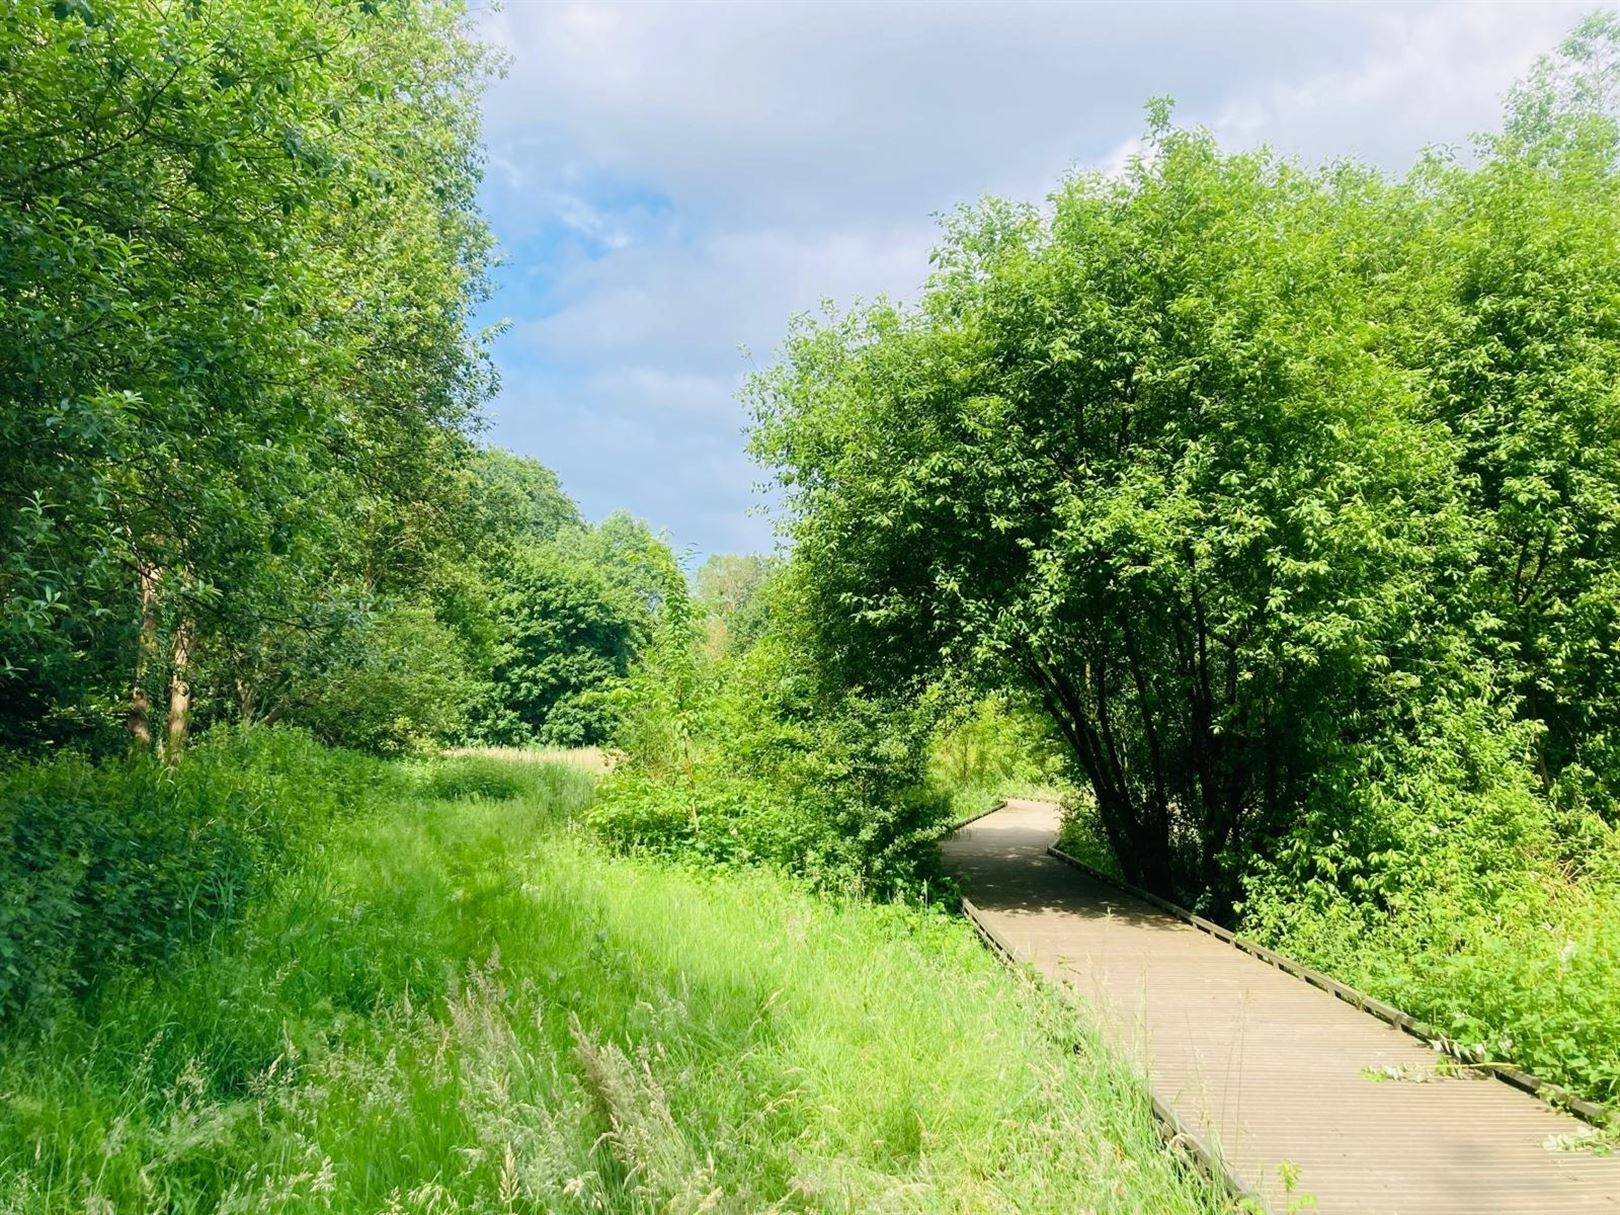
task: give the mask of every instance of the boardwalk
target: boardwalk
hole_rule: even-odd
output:
[[[981,916],[1016,954],[1093,1005],[1113,1038],[1136,1056],[1156,1098],[1213,1147],[1235,1174],[1279,1214],[1304,1195],[1313,1196],[1322,1215],[1399,1215],[1585,1212],[1620,1215],[1620,1157],[1548,1148],[1548,1140],[1579,1133],[1583,1124],[1492,1078],[1435,1076],[1436,1054],[1416,1039],[1044,854],[1056,831],[1056,807],[1038,802],[1017,801],[957,832],[943,847]],[[1367,1074],[1388,1069],[1405,1078],[1374,1081]],[[1292,1195],[1282,1185],[1287,1173],[1296,1178]]]

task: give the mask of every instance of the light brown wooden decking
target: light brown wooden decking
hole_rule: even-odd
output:
[[[1013,801],[1004,809],[962,828],[942,846],[981,916],[1021,959],[1068,987],[1095,1009],[1111,1038],[1136,1057],[1156,1098],[1217,1152],[1230,1170],[1280,1214],[1304,1194],[1314,1196],[1321,1215],[1471,1215],[1585,1212],[1620,1215],[1620,1156],[1548,1148],[1549,1139],[1580,1134],[1585,1124],[1495,1080],[1477,1076],[1435,1077],[1436,1054],[1416,1039],[1158,910],[1045,855],[1057,829],[1057,809],[1047,802]],[[1365,1072],[1391,1069],[1430,1080],[1371,1080]],[[1296,1174],[1294,1193],[1284,1193],[1283,1170]]]

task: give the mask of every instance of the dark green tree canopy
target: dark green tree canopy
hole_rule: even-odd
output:
[[[479,536],[507,543],[519,538],[551,540],[565,529],[585,526],[577,504],[566,494],[556,473],[538,460],[491,446],[480,451],[470,465],[472,508]]]

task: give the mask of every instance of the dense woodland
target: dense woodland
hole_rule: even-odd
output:
[[[1620,1098],[1620,21],[1593,17],[1508,96],[1502,130],[1424,156],[1406,176],[1225,150],[1154,101],[1142,150],[1118,176],[1075,173],[1042,205],[990,199],[949,217],[919,298],[795,320],[777,363],[749,381],[753,453],[782,489],[780,551],[685,562],[670,539],[625,513],[589,523],[547,466],[482,441],[483,410],[499,386],[478,316],[497,252],[478,209],[480,89],[499,65],[456,3],[0,1],[0,1210],[124,1209],[669,1210],[878,1207],[902,1193],[942,1211],[963,1191],[1022,1210],[1217,1210],[1220,1200],[1155,1150],[1146,1104],[1115,1057],[975,956],[934,845],[953,822],[1021,789],[1064,799],[1068,847],[1433,1021],[1475,1059],[1512,1061],[1601,1102]],[[884,1052],[882,1093],[825,1062],[836,1047]],[[545,749],[603,748],[602,778],[531,762]],[[948,1094],[925,1083],[941,1037],[955,1038],[960,1081]],[[831,981],[835,951],[855,950],[857,981]]]

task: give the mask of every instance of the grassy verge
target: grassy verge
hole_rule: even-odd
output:
[[[386,802],[401,785],[403,771],[372,758],[324,748],[297,730],[220,731],[194,748],[183,765],[170,769],[152,758],[96,765],[69,753],[41,763],[6,763],[0,758],[0,1025],[60,1000],[90,997],[106,975],[131,966],[157,967],[186,944],[234,925],[275,875],[295,866],[304,849],[337,819]]]
[[[612,858],[568,822],[590,797],[590,779],[575,768],[481,762],[429,766],[389,808],[342,820],[232,928],[182,950],[159,976],[125,972],[104,982],[96,998],[14,1027],[0,1046],[0,1211],[401,1211],[1206,1211],[1217,1201],[1160,1148],[1140,1087],[1071,1012],[997,968],[962,924],[935,912],[820,897],[764,870],[711,875],[649,860]]]
[[[1485,909],[1440,898],[1417,899],[1398,915],[1369,915],[1335,902],[1317,906],[1305,900],[1271,922],[1254,924],[1254,934],[1266,943],[1392,1003],[1452,1037],[1474,1060],[1510,1063],[1620,1112],[1620,883],[1550,880],[1506,892]]]
[[[1612,829],[1594,825],[1584,865],[1535,865],[1520,857],[1487,857],[1467,882],[1417,888],[1381,907],[1371,900],[1353,901],[1325,881],[1296,886],[1274,878],[1251,886],[1249,905],[1233,926],[1254,939],[1403,1010],[1454,1040],[1459,1050],[1475,1061],[1511,1064],[1620,1114],[1620,845]],[[1069,854],[1117,878],[1121,873],[1094,816],[1082,810],[1065,816],[1057,843]]]
[[[613,762],[611,755],[601,747],[548,748],[544,747],[478,746],[445,748],[443,754],[451,758],[489,759],[511,762],[538,764],[557,763],[572,764],[592,773],[603,774],[611,770]]]

